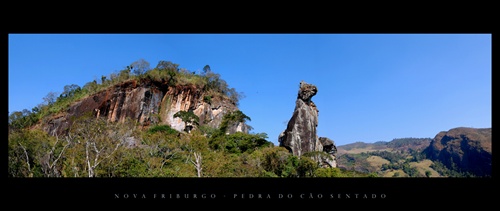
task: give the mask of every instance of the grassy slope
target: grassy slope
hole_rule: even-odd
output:
[[[371,144],[354,143],[356,144],[352,144],[344,146],[338,146],[338,156],[345,154],[359,154],[363,152],[383,151],[387,151],[391,152],[395,150],[389,147],[382,147],[379,145],[375,146]],[[427,159],[419,162],[411,162],[410,166],[417,168],[421,175],[425,175],[426,170],[431,172],[431,177],[441,177],[441,175],[429,166],[434,163],[430,160]],[[377,169],[381,169],[382,164],[389,164],[390,162],[382,157],[376,156],[369,156],[366,160],[370,166]],[[390,170],[382,171],[380,170],[381,173],[380,176],[385,177],[393,177],[396,172],[399,172],[399,177],[407,177],[408,175],[401,170]]]
[[[425,175],[426,170],[431,172],[431,176],[429,177],[440,177],[440,175],[438,172],[431,168],[430,167],[433,163],[433,161],[426,159],[420,162],[410,162],[410,166],[415,167],[417,168],[420,173],[420,174]]]

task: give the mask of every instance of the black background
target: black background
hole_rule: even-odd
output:
[[[13,204],[18,208],[30,207],[56,209],[74,209],[83,206],[90,206],[98,209],[104,204],[127,206],[131,204],[150,205],[160,205],[163,210],[174,210],[173,205],[179,205],[183,209],[197,205],[223,208],[244,209],[250,206],[260,206],[272,202],[279,206],[302,204],[309,206],[322,206],[334,211],[339,204],[355,207],[359,205],[368,205],[373,208],[398,208],[403,209],[447,207],[465,208],[472,205],[473,209],[490,208],[497,193],[494,168],[492,178],[316,178],[298,178],[294,179],[274,178],[72,178],[6,178],[2,197],[7,204]],[[396,13],[387,14],[381,11],[359,14],[339,15],[340,7],[334,7],[326,11],[313,11],[309,14],[301,13],[307,9],[286,12],[269,18],[275,10],[267,10],[266,16],[259,12],[253,11],[235,16],[238,11],[234,9],[226,12],[207,10],[197,16],[189,18],[196,12],[172,13],[168,10],[151,11],[138,20],[138,8],[108,10],[97,7],[79,12],[70,9],[52,10],[38,10],[35,14],[28,10],[9,10],[14,13],[2,21],[5,30],[4,51],[8,54],[8,33],[15,33],[492,33],[494,38],[491,12],[480,10],[473,13],[461,10],[451,14],[445,13],[436,17],[428,14],[441,14],[442,10],[420,10],[413,12],[401,9]],[[163,194],[216,194],[217,199],[152,199],[152,193]],[[328,199],[330,193],[341,194],[384,194],[387,198],[365,199]],[[233,194],[270,194],[272,199],[232,199]],[[135,194],[147,194],[147,199],[116,199],[114,194]],[[324,194],[322,199],[300,199],[300,194]],[[292,194],[292,199],[277,199],[276,194]],[[19,17],[29,13],[33,16],[23,19]],[[106,14],[105,19],[95,14]],[[493,167],[497,164],[494,158]],[[497,53],[492,53],[495,59]],[[7,114],[4,121],[7,124]]]

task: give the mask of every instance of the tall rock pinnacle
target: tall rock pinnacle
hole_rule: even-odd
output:
[[[317,156],[313,158],[325,166],[333,167],[337,167],[335,155],[336,151],[336,147],[333,141],[325,137],[318,138],[316,129],[318,125],[318,110],[311,98],[317,94],[318,90],[315,85],[301,81],[300,84],[295,108],[292,116],[287,125],[287,127],[280,135],[278,139],[279,145],[288,149],[294,156],[302,156],[304,153],[320,151],[326,152],[328,156]]]

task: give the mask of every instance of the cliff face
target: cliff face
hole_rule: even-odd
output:
[[[301,82],[297,97],[296,104],[293,114],[287,125],[287,128],[279,135],[278,140],[281,146],[287,148],[293,155],[300,156],[308,152],[323,151],[328,153],[331,156],[327,158],[322,158],[316,157],[317,161],[321,162],[330,167],[336,167],[336,159],[334,154],[336,153],[336,146],[332,140],[324,137],[318,138],[316,129],[318,125],[318,110],[311,98],[317,94],[317,86],[305,82]]]
[[[66,111],[56,116],[51,116],[42,127],[42,128],[50,134],[62,134],[66,133],[74,118],[87,114],[90,114],[96,117],[105,117],[108,121],[119,122],[123,122],[128,118],[137,122],[140,126],[145,127],[156,123],[168,125],[174,129],[181,131],[185,129],[186,125],[180,118],[174,118],[173,115],[179,111],[191,111],[199,117],[199,124],[212,126],[217,128],[221,122],[224,115],[229,112],[238,110],[237,106],[228,99],[224,98],[213,98],[210,103],[203,101],[203,91],[191,85],[177,86],[167,86],[160,83],[148,81],[137,82],[133,80],[119,84],[80,100],[71,105]],[[248,125],[241,123],[230,128],[229,131],[234,132],[240,131],[248,133]]]
[[[470,172],[478,176],[491,176],[492,168],[492,143],[491,128],[485,128],[481,129],[473,128],[460,127],[458,128],[454,128],[448,131],[443,131],[437,134],[430,144],[424,151],[429,159],[439,161],[449,168],[455,168],[455,170]]]

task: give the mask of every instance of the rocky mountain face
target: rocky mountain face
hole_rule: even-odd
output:
[[[324,164],[324,166],[335,167],[337,166],[335,154],[337,150],[333,140],[325,137],[318,137],[316,129],[318,125],[318,110],[311,98],[316,95],[317,91],[318,91],[316,86],[302,81],[299,88],[296,104],[293,114],[287,125],[287,128],[278,136],[279,145],[286,148],[295,156],[302,156],[304,153],[321,151],[325,152],[330,156],[326,157],[320,156],[315,157],[316,160]]]
[[[433,139],[428,147],[423,151],[429,159],[439,161],[449,168],[459,170],[463,172],[469,172],[479,176],[491,176],[492,170],[492,143],[491,128],[474,128],[461,127],[451,129],[448,131],[439,132]]]
[[[65,134],[75,118],[86,114],[90,114],[96,117],[103,117],[110,121],[117,122],[123,122],[128,118],[136,121],[140,126],[145,127],[156,123],[165,124],[179,131],[183,131],[187,124],[180,118],[174,116],[174,114],[180,111],[191,111],[198,116],[200,125],[206,125],[217,128],[220,125],[222,118],[226,113],[238,110],[237,106],[228,99],[224,98],[212,98],[209,102],[203,99],[203,90],[198,89],[195,85],[168,86],[159,82],[149,81],[144,81],[138,82],[134,80],[130,80],[114,86],[85,98],[78,101],[73,104],[64,112],[56,116],[50,117],[42,127],[46,131],[50,134]],[[248,133],[249,126],[243,123],[239,123],[229,127],[230,134],[239,131]]]

